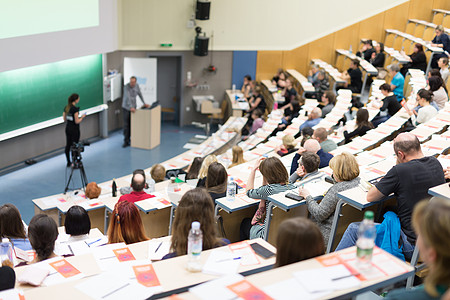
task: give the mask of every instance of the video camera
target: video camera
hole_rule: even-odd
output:
[[[72,159],[74,163],[76,162],[80,162],[82,157],[81,158],[81,153],[84,152],[84,147],[90,145],[90,143],[85,141],[80,141],[82,142],[74,143],[71,147]]]

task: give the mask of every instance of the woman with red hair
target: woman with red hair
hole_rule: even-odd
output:
[[[113,211],[107,234],[109,243],[115,243],[124,242],[127,244],[131,244],[144,241],[149,240],[145,232],[142,221],[137,208],[134,204],[127,201],[123,201],[116,204]]]

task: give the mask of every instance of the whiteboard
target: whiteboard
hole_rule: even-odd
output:
[[[129,82],[131,76],[135,76],[137,79],[137,83],[138,83],[146,104],[151,104],[157,101],[156,95],[157,91],[157,58],[136,58],[124,57],[124,86]],[[139,97],[137,97],[137,101],[141,101]]]

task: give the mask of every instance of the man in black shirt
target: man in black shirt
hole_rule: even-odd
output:
[[[400,238],[403,242],[403,252],[406,259],[410,259],[414,250],[414,246],[416,241],[416,236],[411,223],[412,212],[415,205],[422,200],[431,198],[427,191],[433,187],[445,183],[443,168],[437,159],[431,156],[425,158],[422,152],[420,143],[416,136],[411,133],[400,133],[394,140],[394,149],[397,159],[397,164],[373,187],[368,191],[367,198],[367,202],[376,202],[389,195],[394,194],[397,200],[397,214],[399,218],[401,227],[401,236]],[[352,223],[346,231],[341,241],[336,250],[338,250],[349,247],[351,243],[355,244],[357,236],[357,227]]]
[[[346,81],[350,80],[350,85],[347,81],[344,85],[344,87],[349,89],[354,93],[361,93],[362,85],[362,73],[359,67],[359,60],[357,59],[352,59],[350,63],[350,68],[346,71],[343,72],[343,77]]]

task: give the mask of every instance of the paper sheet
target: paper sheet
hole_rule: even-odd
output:
[[[148,258],[153,261],[160,260],[161,260],[163,256],[164,256],[170,252],[171,240],[166,240],[168,241],[152,241],[148,242]]]
[[[241,259],[239,255],[229,252],[218,249],[211,252],[207,260],[202,269],[203,273],[214,275],[218,275],[219,276],[224,275],[237,274]]]
[[[234,275],[225,276],[215,280],[209,281],[203,284],[200,284],[188,290],[201,299],[208,300],[214,299],[215,300],[228,300],[237,299],[236,294],[227,288],[227,286],[238,282],[244,279],[243,275],[236,274]]]

